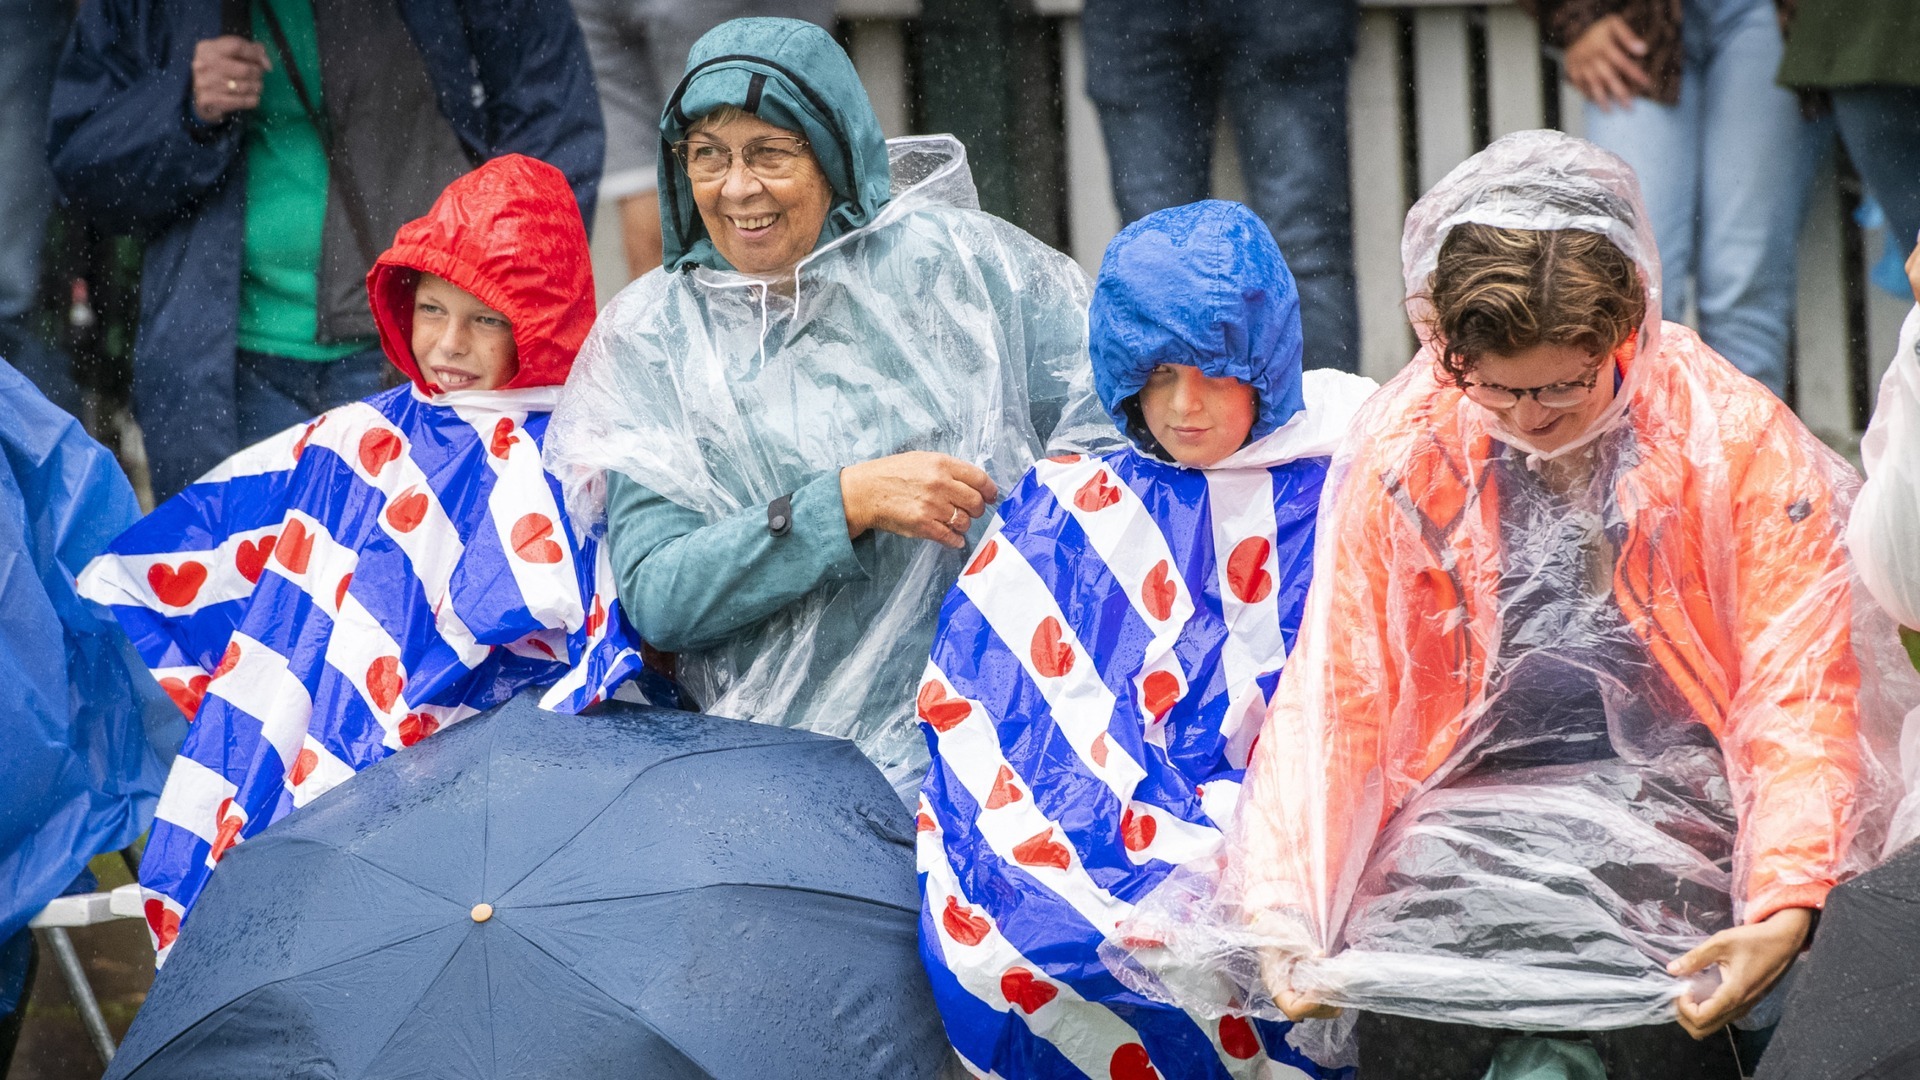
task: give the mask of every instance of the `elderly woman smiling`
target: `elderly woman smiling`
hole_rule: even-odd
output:
[[[705,711],[852,737],[909,797],[928,761],[914,718],[914,691],[945,590],[958,577],[969,532],[1006,483],[1022,474],[1064,412],[1070,373],[1084,373],[1087,281],[1072,261],[978,208],[961,146],[946,136],[885,142],[851,63],[826,32],[800,21],[744,18],[720,26],[698,42],[661,122],[664,267],[627,288],[600,317],[554,419],[547,454],[583,521],[605,520],[620,596],[648,642],[679,654],[678,676]],[[1089,387],[1084,397],[1089,424],[1100,421]]]

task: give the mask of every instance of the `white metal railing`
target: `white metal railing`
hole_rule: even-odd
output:
[[[1581,133],[1582,101],[1563,81],[1548,85],[1552,64],[1543,53],[1536,24],[1507,0],[1478,5],[1363,0],[1350,86],[1351,165],[1355,250],[1363,372],[1380,379],[1391,375],[1411,356],[1412,340],[1403,315],[1399,242],[1410,191],[1424,190],[1490,138],[1560,120],[1563,129]],[[1847,232],[1831,165],[1813,197],[1801,243],[1796,366],[1797,408],[1811,427],[1842,443],[1855,434],[1854,373],[1849,370],[1846,281],[1860,281],[1864,266],[1846,267]],[[1086,59],[1078,22],[1081,0],[1030,0],[1037,14],[1059,19],[1068,218],[1067,248],[1090,273],[1120,223],[1109,185],[1108,161],[1093,104],[1086,94]],[[839,12],[852,56],[888,136],[911,133],[907,23],[920,14],[920,0],[840,0]],[[1868,287],[1868,355],[1874,387],[1895,343],[1904,305]],[[1214,170],[1214,193],[1234,199],[1243,189],[1225,128]],[[1476,90],[1475,65],[1484,65],[1484,92]],[[618,235],[603,217],[597,236]],[[1867,244],[1866,260],[1878,257],[1877,244]]]

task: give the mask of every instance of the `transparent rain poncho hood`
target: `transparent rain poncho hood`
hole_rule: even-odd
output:
[[[938,451],[978,464],[1008,491],[1036,457],[1076,378],[1079,426],[1112,439],[1086,377],[1086,277],[1070,259],[979,209],[962,146],[949,136],[898,139],[888,144],[893,195],[870,221],[817,248],[788,279],[773,281],[699,265],[648,275],[629,287],[603,312],[577,363],[549,433],[548,458],[580,520],[604,524],[605,472],[618,472],[713,522],[768,502],[848,465],[908,450]],[[853,738],[909,798],[929,760],[913,714],[913,690],[932,639],[941,599],[960,571],[965,555],[925,541],[875,532],[864,579],[828,584],[716,648],[680,655],[678,676],[707,711]]]
[[[1260,959],[1307,996],[1339,1006],[1503,1028],[1580,1029],[1669,1022],[1682,985],[1664,966],[1712,933],[1790,906],[1819,906],[1829,886],[1879,857],[1900,787],[1893,764],[1899,725],[1920,691],[1888,619],[1860,592],[1841,539],[1857,478],[1780,403],[1681,327],[1650,317],[1618,382],[1618,400],[1573,447],[1540,454],[1463,396],[1435,361],[1432,342],[1362,410],[1327,483],[1307,612],[1258,743],[1224,860],[1168,880],[1135,917],[1128,979],[1154,997],[1199,1004],[1236,996],[1277,1018]],[[1409,296],[1422,296],[1448,230],[1465,221],[1533,230],[1578,229],[1606,234],[1637,263],[1657,314],[1657,262],[1634,177],[1615,156],[1556,132],[1523,132],[1500,140],[1456,169],[1411,210],[1403,252]]]

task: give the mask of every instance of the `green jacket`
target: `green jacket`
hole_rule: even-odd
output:
[[[1915,0],[1821,0],[1800,4],[1787,32],[1786,49],[1778,76],[1779,84],[1796,89],[1829,89],[1869,85],[1920,86],[1920,3]]]

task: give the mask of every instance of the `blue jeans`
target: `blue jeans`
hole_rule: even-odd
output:
[[[377,346],[335,361],[306,361],[240,350],[236,357],[236,407],[240,446],[245,447],[309,419],[331,408],[370,396],[383,390],[386,375],[392,368],[383,351]]]
[[[1920,227],[1920,87],[1880,85],[1837,88],[1831,91],[1835,120],[1847,152],[1873,198],[1879,203],[1887,217],[1890,237],[1903,258],[1913,250]]]
[[[45,140],[54,70],[73,13],[70,0],[4,0],[10,9],[5,32],[0,34],[0,355],[35,383],[50,400],[72,415],[80,411],[79,389],[72,380],[65,356],[39,339],[31,326],[39,294],[42,250],[53,197],[52,177],[46,163]]]
[[[1827,145],[1828,125],[1802,119],[1795,94],[1773,83],[1784,50],[1772,0],[1685,0],[1682,33],[1685,58],[1678,105],[1667,106],[1639,97],[1627,108],[1607,111],[1589,103],[1586,109],[1587,137],[1624,158],[1638,173],[1661,257],[1664,318],[1683,320],[1690,291],[1697,306],[1700,334],[1707,344],[1779,395],[1784,393],[1796,284],[1797,238],[1812,180]]]
[[[1083,21],[1090,95],[1098,107],[1119,213],[1129,223],[1155,211],[1208,198],[1216,117],[1223,108],[1233,124],[1251,208],[1267,223],[1299,285],[1306,366],[1356,371],[1359,358],[1348,167],[1347,84],[1357,17],[1352,0],[1086,0]]]

